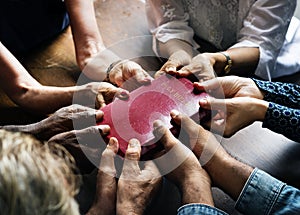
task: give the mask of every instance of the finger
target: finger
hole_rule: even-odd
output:
[[[182,77],[186,77],[192,74],[192,70],[191,66],[187,65],[189,66],[185,66],[178,71],[177,74],[178,76]]]
[[[169,59],[164,65],[161,70],[163,70],[167,73],[169,74],[173,74],[177,72],[178,67],[182,66],[181,65],[181,64],[173,60]]]
[[[116,97],[120,99],[124,100],[128,99],[129,95],[129,93],[127,90],[117,87],[114,86],[110,84],[109,85],[98,90],[98,95],[97,100],[98,100],[100,105],[103,105],[100,107],[103,107],[107,104],[111,103],[114,99]]]
[[[172,110],[170,113],[170,115],[173,121],[174,122],[188,133],[190,139],[197,139],[199,135],[199,125],[189,117],[187,115],[183,114],[176,110]],[[191,146],[192,148],[194,147],[192,146]]]
[[[125,154],[125,158],[122,171],[121,178],[125,179],[126,180],[132,180],[136,179],[137,176],[139,176],[141,171],[138,163],[140,158],[141,152],[141,147],[140,142],[136,139],[131,139],[129,142],[128,147]]]
[[[105,105],[106,107],[104,96],[100,93],[98,93],[96,97],[95,106],[96,109],[99,109],[104,107]]]
[[[140,70],[135,70],[135,78],[137,82],[143,85],[147,85],[150,84],[153,79],[146,71],[141,68]]]
[[[177,140],[170,131],[163,123],[161,120],[155,120],[153,123],[153,129],[154,127],[153,133],[155,137],[156,140],[163,144],[163,145],[166,150],[167,151],[171,149],[175,144],[176,146]]]
[[[201,99],[199,102],[200,107],[204,109],[213,110],[219,110],[225,112],[226,112],[226,108],[228,99],[218,99],[211,97],[208,97]]]
[[[91,109],[89,110],[77,113],[74,113],[72,117],[72,122],[70,126],[69,127],[70,131],[72,129],[79,130],[92,126],[96,125],[96,122],[98,122],[102,120],[104,115],[103,111],[99,110]],[[64,126],[66,127],[65,123]]]
[[[94,148],[99,147],[99,142],[103,142],[104,143],[103,137],[109,134],[110,130],[110,127],[107,125],[96,125],[98,126],[93,126],[80,130],[76,130],[72,131],[73,133],[76,137],[79,143],[86,146],[92,147]]]
[[[96,120],[97,122],[103,119],[104,114],[103,111],[99,110],[98,111],[97,109],[95,114]]]
[[[155,120],[153,124],[154,130],[153,132],[155,137],[159,139],[159,142],[162,143],[166,151],[164,155],[154,160],[159,168],[161,174],[164,175],[176,168],[190,155],[191,151],[186,147],[178,140],[174,137],[167,127],[159,120]]]
[[[155,80],[156,79],[165,74],[166,74],[166,72],[162,70],[160,70],[156,72],[154,76]]]
[[[115,94],[116,97],[122,100],[127,100],[129,97],[129,91],[128,91],[124,89],[118,88],[116,93]]]
[[[194,87],[199,90],[204,91],[215,90],[221,88],[222,88],[220,81],[220,79],[218,78],[214,78],[209,80],[208,80],[201,82],[202,83],[196,82],[194,83]]]
[[[62,108],[55,112],[61,112],[72,113],[76,113],[88,111],[93,110],[93,109],[82,105],[76,104],[72,104],[74,105],[71,105],[67,107]]]
[[[148,180],[161,178],[161,175],[159,170],[155,163],[152,161],[147,161],[144,166],[144,169],[143,169],[141,174],[143,179]]]
[[[113,138],[110,138],[109,142],[106,147],[102,154],[101,160],[99,168],[101,171],[112,176],[116,176],[116,171],[114,161],[114,157],[115,157],[118,150],[119,146],[118,142],[116,138],[112,137]]]
[[[123,80],[127,80],[127,81],[132,78],[133,78],[139,83],[143,85],[149,84],[151,82],[152,78],[138,63],[132,61],[128,61],[125,65],[124,63],[122,69]]]

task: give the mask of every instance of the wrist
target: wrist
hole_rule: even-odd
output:
[[[250,175],[253,170],[253,168],[237,160],[232,157],[225,151],[223,147],[220,147],[211,160],[206,164],[205,164],[204,168],[209,174],[213,183],[213,185],[221,189],[228,194],[235,200],[237,199],[244,186]]]
[[[175,52],[169,57],[169,60],[178,64],[178,66],[182,66],[190,64],[192,59],[192,56],[185,51],[183,50],[179,50]]]
[[[211,180],[208,174],[204,169],[200,169],[198,173],[198,174],[191,175],[187,180],[184,180],[184,182],[180,187],[181,192],[182,190],[182,204],[186,204],[197,203],[213,206],[213,200],[211,197]]]
[[[107,81],[107,72],[111,64],[119,60],[122,60],[116,54],[108,49],[105,49],[97,54],[93,59],[89,61],[82,71],[87,77],[93,80],[102,81]]]
[[[219,75],[223,73],[225,66],[226,68],[227,63],[227,59],[222,53],[218,52],[216,53],[203,53],[203,55],[207,57],[210,61],[210,63],[214,69],[215,72]]]
[[[144,210],[136,208],[136,206],[134,205],[130,206],[127,204],[117,204],[117,213],[115,214],[122,215],[142,215],[144,212]]]
[[[252,107],[256,108],[254,110],[254,114],[252,115],[256,116],[256,120],[259,121],[263,121],[264,119],[269,106],[269,102],[268,102],[264,100],[253,98],[253,103]]]

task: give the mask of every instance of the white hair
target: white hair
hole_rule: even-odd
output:
[[[11,215],[15,215],[20,214],[27,215],[74,215],[79,214],[78,205],[73,196],[77,193],[78,181],[72,170],[73,159],[66,150],[57,145],[50,146],[42,143],[30,135],[17,132],[11,132],[0,130],[0,214]]]

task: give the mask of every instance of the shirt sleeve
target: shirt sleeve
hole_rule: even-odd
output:
[[[252,80],[256,83],[257,87],[265,92],[265,95],[264,100],[278,104],[286,106],[291,108],[300,109],[300,86],[295,84],[278,82],[261,81],[253,78]]]
[[[259,214],[286,214],[293,215],[300,214],[300,191],[292,186],[289,186],[273,177],[263,171],[256,168],[253,171],[245,185],[237,201],[235,206],[237,210],[246,215]]]
[[[188,204],[183,206],[178,209],[178,215],[229,215],[223,211],[220,210],[214,207],[208,206],[210,205],[200,204],[196,204],[192,203],[194,204]]]
[[[156,54],[159,55],[159,51],[157,47],[157,41],[164,43],[172,39],[179,39],[184,41],[188,43],[197,48],[198,46],[193,39],[194,33],[193,29],[189,26],[188,22],[189,18],[189,14],[184,11],[184,8],[181,0],[150,0],[146,2],[146,12],[148,23],[149,29],[153,36],[153,49]]]
[[[259,47],[260,51],[260,57],[255,74],[260,77],[264,79],[271,80],[272,76],[271,74],[274,69],[276,60],[279,54],[280,50],[283,45],[288,27],[295,10],[296,4],[296,0],[288,0],[284,1],[280,0],[257,0],[252,6],[248,14],[243,21],[241,29],[238,34],[238,43],[230,48],[245,47]]]
[[[271,130],[277,133],[281,134],[290,139],[297,142],[300,142],[300,109],[296,109],[290,108],[277,104],[270,102],[262,126]]]

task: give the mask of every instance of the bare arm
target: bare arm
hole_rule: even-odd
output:
[[[17,104],[23,107],[32,111],[36,111],[39,113],[48,113],[53,111],[63,106],[68,105],[72,103],[72,98],[75,87],[62,88],[54,87],[43,86],[33,78],[21,64],[5,47],[1,42],[0,45],[0,83],[3,89],[12,100]]]
[[[65,87],[44,86],[39,83],[32,77],[15,57],[0,43],[0,85],[10,98],[18,105],[28,110],[38,114],[44,114],[51,113],[65,106],[71,105],[73,100],[74,95],[76,99],[76,102],[86,106],[96,107],[97,108],[101,107],[107,103],[111,102],[114,96],[122,97],[127,97],[127,92],[108,83],[104,82],[94,82],[79,86]],[[123,91],[126,95],[121,94]]]
[[[78,66],[83,70],[84,67],[89,59],[94,56],[99,52],[105,49],[98,27],[95,15],[93,0],[66,0],[65,2],[70,19],[73,36],[75,47]]]
[[[204,169],[208,172],[212,180],[213,184],[220,188],[230,195],[233,199],[237,199],[250,175],[253,170],[253,168],[236,160],[229,155],[225,150],[219,143],[213,134],[209,132],[185,115],[182,114],[177,111],[172,111],[171,114],[172,120],[183,129],[187,132],[190,140],[190,147],[192,148],[194,153],[203,165]]]
[[[231,75],[233,74],[241,76],[246,76],[249,74],[254,74],[256,68],[259,61],[260,55],[259,48],[243,47],[239,48],[235,48],[229,49],[226,51],[230,57],[232,61],[232,68],[229,74]],[[227,62],[226,58],[223,54],[219,53],[204,53],[203,55],[207,57],[210,61],[215,71],[218,75],[222,74]]]

